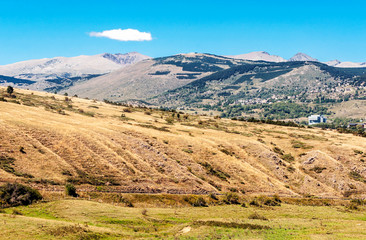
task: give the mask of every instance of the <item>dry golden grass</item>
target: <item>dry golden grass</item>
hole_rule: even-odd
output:
[[[329,109],[333,112],[334,112],[336,117],[344,117],[346,118],[351,116],[353,118],[365,118],[366,105],[366,101],[364,100],[351,100],[349,101],[336,104],[335,104]]]
[[[71,182],[77,185],[78,191],[88,191],[166,193],[182,193],[235,192],[255,195],[260,194],[288,196],[315,195],[320,197],[365,196],[366,184],[358,179],[352,178],[351,172],[356,172],[366,179],[366,138],[319,129],[294,128],[255,123],[251,123],[180,114],[180,118],[170,112],[133,108],[124,112],[125,107],[112,105],[101,102],[70,97],[71,101],[65,101],[65,96],[28,91],[15,89],[16,98],[6,98],[7,102],[0,101],[0,157],[15,159],[6,166],[0,164],[0,182],[17,181],[24,182],[46,191],[63,191],[65,182]],[[0,88],[0,95],[4,95],[4,88]],[[9,166],[13,168],[13,172],[9,171]],[[22,104],[10,102],[15,100]]]

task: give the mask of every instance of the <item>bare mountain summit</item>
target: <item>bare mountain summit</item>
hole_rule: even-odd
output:
[[[267,52],[263,51],[256,51],[258,52],[253,52],[245,54],[238,55],[228,56],[227,57],[238,59],[248,60],[255,61],[259,61],[276,62],[283,62],[287,61],[283,58],[279,56],[275,55],[271,55]]]
[[[293,56],[293,57],[288,60],[291,61],[313,61],[317,62],[318,60],[309,56],[309,55],[302,53],[297,53],[297,54]]]

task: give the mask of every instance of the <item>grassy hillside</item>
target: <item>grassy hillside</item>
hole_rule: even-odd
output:
[[[253,206],[243,207],[239,205],[225,206],[217,206],[205,208],[128,208],[110,204],[87,201],[65,199],[57,201],[37,204],[27,207],[19,207],[5,210],[0,215],[0,239],[7,239],[280,239],[365,239],[366,218],[363,211],[350,210],[342,206],[302,206],[285,204],[275,207],[257,207]]]
[[[236,121],[139,108],[131,108],[82,99],[16,89],[13,98],[6,95],[5,89],[1,89],[0,114],[0,182],[20,181],[50,192],[63,191],[66,182],[75,184],[80,191],[92,191],[144,193],[194,193],[198,194],[235,192],[239,194],[254,195],[261,194],[287,196],[307,196],[312,195],[324,197],[365,196],[366,184],[366,142],[364,138],[351,135],[317,129],[299,128]]]

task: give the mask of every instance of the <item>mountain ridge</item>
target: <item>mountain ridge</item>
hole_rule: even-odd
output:
[[[257,61],[277,62],[296,61],[314,61],[319,62],[318,60],[304,53],[298,53],[296,54],[288,60],[276,55],[272,55],[265,51],[255,51],[257,52],[252,52],[244,54],[236,55],[229,55],[225,57],[227,57],[246,60]],[[342,68],[361,68],[366,67],[366,62],[359,62],[361,63],[352,62],[346,61],[348,62],[342,62],[338,60],[333,60],[325,62],[322,63],[326,64],[330,66]]]
[[[106,53],[88,56],[89,55],[84,55],[73,57],[59,57],[39,59],[19,62],[0,66],[0,75],[21,79],[28,81],[29,85],[19,85],[17,81],[12,81],[8,78],[9,81],[3,81],[0,85],[12,85],[18,87],[25,87],[36,90],[57,91],[65,87],[71,86],[78,81],[84,81],[91,78],[112,72],[113,71],[149,58],[151,58],[136,52],[130,52],[132,53],[119,54],[121,53],[114,54]]]

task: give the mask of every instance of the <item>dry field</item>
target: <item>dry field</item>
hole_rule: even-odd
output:
[[[352,135],[317,129],[289,127],[255,123],[250,123],[209,117],[180,114],[163,111],[117,106],[91,100],[15,89],[15,99],[6,95],[5,89],[1,87],[0,94],[5,101],[0,101],[0,182],[22,182],[43,190],[52,192],[63,191],[66,181],[75,184],[79,191],[93,192],[164,193],[177,194],[188,193],[201,194],[234,192],[247,195],[273,195],[298,197],[311,195],[328,198],[365,197],[366,189],[366,139]]]

